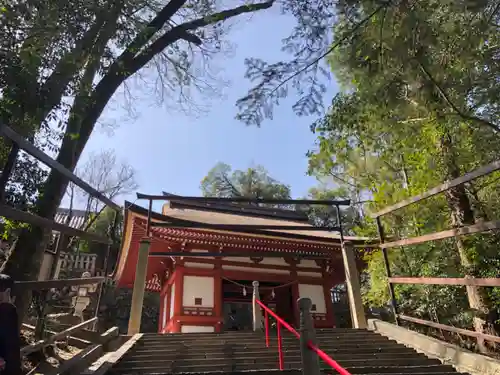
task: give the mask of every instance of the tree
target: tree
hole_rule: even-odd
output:
[[[347,41],[375,15],[389,6],[392,2],[375,0],[369,1],[319,0],[317,1],[288,1],[283,3],[283,10],[296,18],[297,22],[289,37],[284,39],[282,50],[289,53],[292,57],[285,61],[267,62],[257,58],[248,58],[245,62],[247,69],[245,76],[254,84],[247,94],[236,102],[239,111],[236,118],[248,125],[255,125],[260,126],[264,120],[273,118],[273,108],[293,90],[300,97],[293,105],[294,112],[299,116],[310,115],[320,115],[324,109],[323,104],[323,95],[326,91],[326,81],[330,76],[327,66],[323,65],[323,60],[340,45]],[[361,8],[366,6],[371,11],[376,8],[368,17],[362,18],[357,6]],[[339,21],[338,14],[350,16],[351,23]],[[337,32],[332,45],[331,29],[335,25]]]
[[[273,106],[295,89],[300,98],[292,107],[298,115],[320,114],[323,108],[322,99],[326,84],[324,80],[329,74],[321,63],[324,59],[342,49],[341,56],[357,61],[358,67],[370,68],[370,78],[379,81],[384,75],[394,94],[400,94],[406,90],[408,82],[418,80],[419,84],[411,86],[414,93],[434,91],[436,98],[446,107],[448,116],[453,116],[498,130],[499,114],[495,101],[498,96],[498,89],[494,83],[498,73],[498,49],[497,44],[500,10],[496,1],[481,0],[450,2],[431,0],[415,3],[372,0],[360,1],[320,1],[314,2],[288,2],[292,13],[302,16],[291,36],[285,39],[283,49],[293,54],[292,60],[270,63],[257,59],[247,59],[247,78],[256,83],[247,94],[237,102],[240,111],[237,118],[248,124],[261,125],[266,118],[272,118]],[[329,30],[333,24],[335,31],[332,44]],[[343,73],[340,67],[335,72],[339,78]],[[476,61],[482,61],[485,65],[477,66]],[[471,99],[464,103],[464,97]],[[356,44],[362,48],[352,48]]]
[[[436,140],[441,136],[435,122],[414,124],[410,136],[399,130],[384,116],[389,109],[380,104],[379,98],[373,98],[368,102],[358,101],[356,97],[370,89],[362,86],[359,94],[339,94],[325,120],[316,123],[315,129],[318,135],[318,148],[310,154],[311,172],[318,176],[335,176],[343,188],[370,196],[372,202],[363,208],[370,211],[378,209],[429,189],[446,179],[446,161]],[[476,277],[490,275],[499,259],[496,250],[497,236],[474,236],[464,243],[468,246],[466,255],[457,250],[457,244],[450,240],[400,249],[391,253],[392,272],[397,275],[436,277],[441,276],[459,277],[473,273]],[[469,309],[466,296],[456,288],[446,287],[405,287],[396,288],[402,311],[416,313],[425,318],[454,325],[469,326],[474,315],[485,318],[472,303]],[[453,224],[453,207],[446,196],[439,196],[399,211],[384,219],[387,235],[397,238],[409,237],[447,229]],[[481,163],[490,161],[491,151],[500,146],[498,138],[488,134],[474,134],[474,143],[470,138],[470,129],[463,125],[454,137],[454,146],[463,165],[476,166]],[[384,306],[389,299],[381,255],[376,253],[368,255],[370,283],[365,287],[366,302],[376,306]],[[481,207],[494,207],[490,212],[497,211],[498,206],[485,190],[497,176],[493,176],[477,184],[469,184],[466,194],[475,218],[493,217]],[[364,222],[353,229],[358,235],[377,236],[376,229],[368,216],[363,216]],[[490,312],[494,312],[494,295],[482,294],[483,302]],[[474,260],[474,268],[468,267],[463,259],[464,255]],[[479,199],[472,199],[471,191],[480,190]]]
[[[499,8],[494,2],[447,3],[430,0],[411,4],[404,2],[381,8],[376,2],[354,2],[347,12],[340,12],[334,40],[342,40],[343,26],[354,27],[363,19],[365,26],[337,49],[330,59],[334,71],[346,90],[335,97],[327,116],[313,125],[312,129],[318,134],[318,148],[310,154],[312,170],[323,175],[332,175],[344,180],[356,190],[369,192],[374,198],[373,210],[423,191],[444,180],[455,178],[463,173],[495,159],[500,141],[498,137],[498,89],[494,83],[499,73],[497,48]],[[444,195],[397,213],[389,219],[389,234],[400,238],[452,227],[460,227],[492,215],[484,207],[497,206],[485,191],[483,181],[451,189]],[[490,273],[492,269],[487,266],[499,262],[494,249],[497,237],[477,236],[429,245],[421,245],[392,256],[403,274],[417,275],[456,274],[475,276]],[[474,328],[478,331],[494,331],[495,293],[479,288],[467,288],[468,302],[473,311]],[[405,297],[407,308],[452,322],[460,317],[456,310],[433,312],[416,301],[415,295],[424,296],[429,303],[432,288],[398,288]],[[453,296],[464,302],[447,288],[434,288],[434,297],[451,305],[452,301],[444,296]],[[381,258],[373,258],[373,265],[380,265]],[[372,286],[380,277],[371,277]]]
[[[42,192],[43,184],[48,175],[47,170],[42,168],[37,160],[22,152],[16,161],[11,177],[6,186],[4,194],[6,204],[17,209],[31,211],[38,197]],[[17,222],[3,218],[1,225],[2,229],[0,237],[0,241],[5,240],[9,242],[13,240],[13,235],[22,227],[22,223]]]
[[[74,169],[87,142],[104,109],[114,94],[132,77],[147,69],[159,69],[159,80],[170,93],[174,88],[184,97],[189,86],[200,84],[196,60],[200,58],[206,63],[213,54],[221,50],[221,41],[225,31],[222,23],[236,16],[257,12],[273,6],[274,0],[246,3],[223,10],[217,1],[178,0],[147,2],[140,0],[123,0],[95,2],[77,1],[70,4],[62,2],[36,3],[21,1],[7,4],[1,9],[0,28],[6,40],[2,42],[0,74],[0,88],[2,95],[0,102],[0,121],[10,125],[28,138],[44,124],[60,122],[64,131],[57,161],[70,170]],[[43,247],[43,229],[35,228],[30,231],[23,231],[18,239],[16,249],[7,263],[6,272],[20,280],[33,278]],[[44,186],[44,193],[37,201],[35,210],[40,216],[53,217],[67,187],[67,180],[55,171],[51,171]],[[14,146],[5,164],[16,159],[17,151]],[[26,298],[17,298],[19,309]]]
[[[260,166],[249,168],[245,171],[237,170],[232,171],[229,165],[222,163],[218,163],[213,167],[203,179],[201,183],[201,189],[204,197],[238,197],[253,198],[282,199],[290,199],[290,187],[281,183],[270,177],[267,171],[264,167]]]
[[[114,241],[112,242],[109,254],[107,254],[107,246],[86,241],[81,241],[78,250],[101,255],[99,258],[102,262],[102,267],[106,266],[105,274],[107,274],[112,271],[116,264],[121,242],[123,230],[123,213],[106,207],[99,215],[95,215],[95,219],[88,229],[88,232],[96,234],[105,237],[109,237]],[[110,232],[110,228],[115,231]],[[115,215],[117,215],[115,224]]]
[[[342,229],[344,235],[350,235],[354,234],[353,229],[363,225],[362,211],[360,208],[360,203],[353,199],[351,192],[344,187],[332,186],[331,184],[323,183],[320,186],[309,189],[308,199],[317,200],[331,200],[350,199],[352,204],[348,207],[340,207],[340,214]],[[338,227],[337,208],[333,206],[319,205],[307,205],[305,206],[299,206],[298,209],[304,211],[308,216],[312,225],[324,227]]]
[[[135,179],[135,170],[127,163],[118,161],[113,150],[108,150],[97,153],[91,153],[82,167],[77,170],[77,175],[92,186],[98,191],[111,200],[114,200],[137,189],[138,185]],[[86,231],[98,229],[97,233],[105,237],[109,235],[107,231],[108,226],[103,228],[104,223],[101,219],[101,215],[106,214],[106,220],[112,220],[109,212],[114,212],[97,199],[77,187],[73,183],[69,183],[68,193],[70,200],[70,210],[73,206],[74,200],[78,199],[85,204],[86,218],[84,226],[80,229]],[[78,248],[88,250],[91,248],[95,248],[94,244],[85,241]],[[73,236],[66,247],[70,250],[78,239]]]
[[[10,180],[5,189],[5,204],[21,210],[31,210],[38,196],[41,192],[41,189],[48,174],[47,171],[40,167],[39,163],[34,159],[23,153],[22,153],[17,160]],[[2,218],[0,225],[0,244],[2,245],[0,251],[0,270],[4,267],[4,263],[9,257],[11,246],[19,230],[25,225],[19,222]]]
[[[81,167],[77,168],[77,175],[97,190],[110,199],[113,200],[120,196],[128,194],[137,189],[138,185],[135,179],[135,170],[128,164],[122,161],[118,161],[115,152],[112,150],[102,151],[95,153],[91,153],[85,163]],[[86,205],[86,210],[90,213],[95,213],[100,212],[103,208],[103,203],[82,190],[76,187],[75,197]],[[72,188],[75,188],[74,184],[70,184]]]

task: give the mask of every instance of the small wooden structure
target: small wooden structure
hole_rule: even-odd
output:
[[[83,272],[89,272],[93,276],[100,276],[104,274],[103,270],[97,268],[98,254],[67,252],[67,249],[60,249],[59,255],[57,248],[62,235],[59,231],[54,231],[50,242],[45,250],[39,274],[39,280],[46,280],[50,278],[51,269],[54,269],[54,273],[52,276],[56,279],[60,277],[61,272],[69,271],[74,274],[80,274]],[[54,221],[60,224],[65,224],[73,228],[83,230],[89,221],[89,214],[87,211],[74,209],[70,210],[65,208],[58,208],[55,216]]]
[[[139,320],[144,290],[159,293],[161,302],[158,333],[219,332],[225,329],[252,329],[252,281],[259,281],[260,298],[275,309],[277,313],[291,324],[297,325],[299,316],[295,300],[303,297],[312,299],[312,313],[316,327],[331,327],[335,326],[331,293],[332,286],[346,282],[345,261],[349,262],[352,269],[357,269],[351,246],[361,251],[371,245],[368,238],[348,237],[309,225],[307,216],[289,210],[225,203],[214,203],[201,200],[194,201],[165,194],[162,213],[156,213],[129,202],[125,202],[124,231],[122,245],[114,277],[118,287],[135,287],[128,334],[140,332]],[[344,257],[347,251],[350,255],[348,260]],[[363,264],[358,256],[358,267]],[[357,284],[357,271],[353,271]]]

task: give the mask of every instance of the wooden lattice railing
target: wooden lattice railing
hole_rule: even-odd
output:
[[[456,278],[432,277],[397,277],[392,275],[387,250],[402,247],[462,236],[485,232],[500,229],[500,220],[483,222],[409,238],[394,240],[387,242],[381,218],[396,211],[466,183],[500,170],[500,159],[460,177],[446,182],[423,193],[409,198],[398,203],[385,208],[373,214],[372,217],[376,219],[380,240],[380,247],[382,252],[388,279],[388,285],[391,301],[391,306],[397,323],[404,321],[475,338],[481,343],[485,341],[500,343],[500,337],[493,335],[455,327],[427,320],[405,315],[398,312],[398,304],[395,296],[394,285],[399,284],[428,285],[444,285],[490,287],[500,287],[500,278],[476,278],[472,277]]]

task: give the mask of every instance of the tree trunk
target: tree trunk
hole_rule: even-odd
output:
[[[495,334],[493,322],[489,321],[490,313],[492,310],[491,302],[485,288],[474,286],[466,286],[467,295],[470,308],[474,310],[475,315],[473,319],[474,329],[478,332],[482,333]],[[451,211],[451,224],[455,228],[474,224],[475,220],[472,206],[464,185],[460,185],[445,192],[447,203]],[[473,246],[469,237],[457,237],[455,241],[458,252],[460,264],[462,266],[465,277],[478,277],[478,265],[472,256]],[[454,179],[460,177],[461,173],[456,161],[452,138],[449,133],[445,132],[441,139],[441,148],[445,173],[447,179]],[[487,348],[483,339],[477,338],[478,347],[481,352],[486,352]]]
[[[22,229],[14,248],[7,260],[3,271],[8,274],[16,280],[20,281],[33,280],[37,278],[41,260],[50,235],[50,230],[48,231],[36,226]],[[47,181],[44,186],[44,192],[38,200],[36,214],[43,217],[49,218],[53,218],[62,199],[68,182],[62,175],[55,171],[51,172]],[[18,309],[21,324],[26,310],[29,306],[31,296],[31,292],[20,290],[16,295],[16,305]],[[58,158],[60,162],[62,158]]]

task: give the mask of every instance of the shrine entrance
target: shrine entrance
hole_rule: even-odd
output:
[[[239,280],[235,281],[223,280],[222,286],[223,308],[224,319],[223,330],[244,331],[252,331],[253,327],[252,318],[252,298],[253,292],[252,281],[248,280]],[[259,289],[260,299],[270,308],[292,325],[296,323],[291,286],[278,283],[268,282],[260,282]]]
[[[151,201],[162,199],[167,200],[160,213],[127,202],[124,223],[124,236],[115,276],[117,287],[134,287],[134,296],[129,323],[129,334],[139,333],[144,291],[160,293],[160,315],[158,333],[171,333],[220,332],[226,330],[253,330],[252,294],[254,281],[258,282],[259,299],[293,326],[297,327],[299,315],[296,301],[300,298],[311,298],[313,323],[316,328],[329,328],[335,325],[330,288],[346,281],[344,269],[344,257],[348,256],[354,268],[358,261],[354,247],[363,248],[368,246],[365,238],[347,237],[332,232],[332,228],[311,227],[307,215],[297,212],[265,207],[254,207],[204,202],[194,202],[192,197],[156,196],[137,195]],[[347,201],[328,202],[320,204],[346,205]]]

